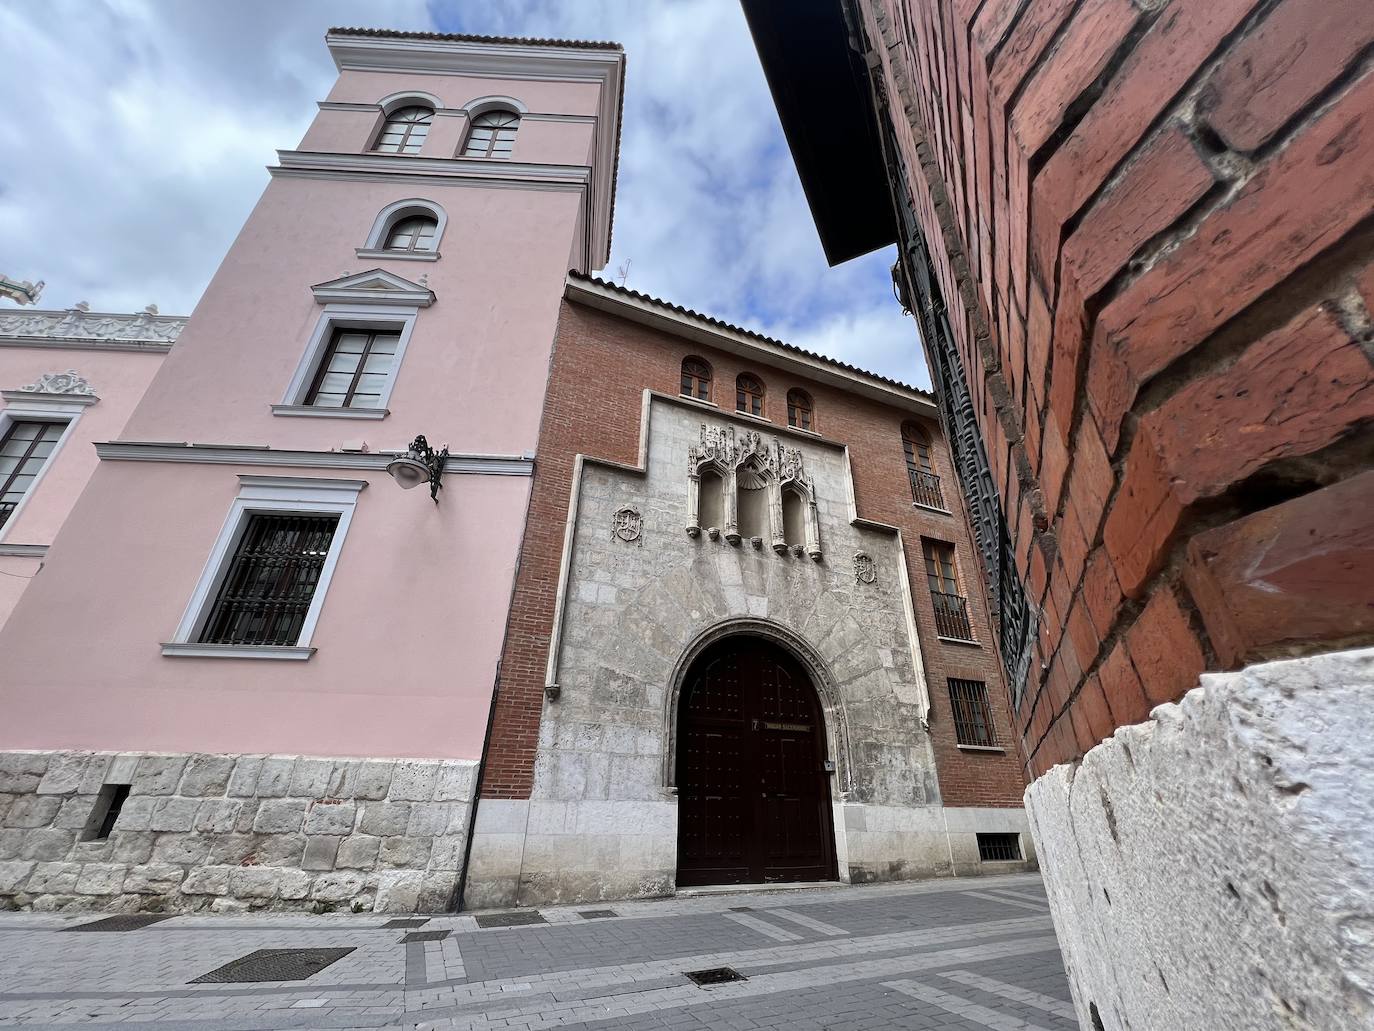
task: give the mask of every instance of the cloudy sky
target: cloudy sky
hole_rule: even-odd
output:
[[[606,277],[629,261],[628,285],[916,385],[928,386],[914,326],[892,299],[888,268],[895,257],[889,248],[833,269],[827,266],[737,0],[0,0],[0,91],[8,112],[0,122],[0,274],[48,283],[39,306],[58,309],[86,299],[95,310],[134,311],[153,301],[166,313],[189,313],[266,182],[275,149],[295,146],[335,76],[322,36],[330,25],[616,40],[628,50],[628,75],[613,254]]]

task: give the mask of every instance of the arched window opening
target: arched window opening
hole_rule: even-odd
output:
[[[768,492],[762,486],[752,489],[740,483],[737,494],[737,526],[740,537],[746,540],[756,537],[763,538],[770,535],[766,533],[767,519]]]
[[[945,509],[939,475],[934,474],[930,438],[926,431],[914,422],[905,422],[902,427],[902,439],[912,494],[915,503],[932,508]]]
[[[813,404],[811,398],[805,391],[798,389],[791,389],[786,396],[787,405],[788,423],[790,427],[806,430],[813,430]]]
[[[434,112],[429,108],[417,105],[400,108],[388,115],[373,150],[377,152],[414,154],[419,152],[428,133]]]
[[[724,499],[723,481],[720,475],[712,471],[705,470],[700,473],[699,492],[699,525],[706,529],[723,527],[725,522],[723,505]]]
[[[745,373],[737,376],[737,411],[761,417],[764,389],[760,380],[752,374]]]
[[[520,116],[515,111],[496,109],[474,116],[464,151],[464,156],[483,158],[509,158],[513,149],[513,143],[519,126]]]
[[[709,400],[712,375],[710,367],[704,360],[696,357],[688,357],[683,360],[681,368],[681,380],[680,391],[682,395],[702,400]]]
[[[785,489],[782,495],[782,506],[784,537],[786,544],[791,547],[803,547],[807,544],[804,509],[805,501],[798,491]]]
[[[435,250],[437,239],[437,220],[431,216],[413,215],[397,220],[388,232],[384,246],[386,250],[410,252],[431,252]]]

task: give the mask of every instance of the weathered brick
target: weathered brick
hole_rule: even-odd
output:
[[[1175,532],[1182,513],[1182,507],[1173,493],[1148,427],[1141,426],[1127,459],[1121,485],[1105,523],[1103,532],[1104,546],[1110,556],[1122,590],[1127,597],[1137,598],[1147,580],[1162,564],[1165,548]]]
[[[1198,99],[1198,108],[1218,135],[1234,150],[1251,151],[1267,142],[1285,123],[1343,71],[1347,64],[1374,40],[1374,6],[1363,0],[1286,0],[1230,50],[1210,78]]]
[[[1115,450],[1122,421],[1141,385],[1191,350],[1226,321],[1342,237],[1368,213],[1368,198],[1374,194],[1374,132],[1367,131],[1368,112],[1374,108],[1374,78],[1371,74],[1354,85],[1299,136],[1262,165],[1233,200],[1206,219],[1193,234],[1115,298],[1101,314],[1094,329],[1087,392],[1109,452]]]
[[[1173,590],[1167,587],[1156,590],[1125,637],[1130,656],[1146,695],[1155,704],[1175,701],[1198,683],[1198,678],[1205,668],[1204,658],[1196,636],[1189,625]]]
[[[1118,643],[1101,665],[1097,674],[1115,726],[1126,726],[1144,721],[1147,717],[1151,707],[1127,651],[1126,645],[1124,641]]]
[[[1353,635],[1374,633],[1374,608],[1370,604],[1374,563],[1374,472],[1368,472],[1195,536],[1189,541],[1184,577],[1218,656],[1227,667],[1236,665],[1271,646],[1344,639]]]
[[[1093,554],[1085,574],[1082,589],[1082,599],[1093,626],[1099,638],[1105,638],[1114,624],[1123,596],[1109,557],[1105,549],[1099,549]]]

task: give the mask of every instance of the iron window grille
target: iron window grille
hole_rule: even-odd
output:
[[[811,398],[805,391],[795,389],[788,392],[787,399],[788,426],[808,430],[813,430],[813,404]]]
[[[519,126],[520,116],[513,111],[497,110],[484,113],[474,118],[464,151],[464,156],[472,157],[505,159],[511,156],[513,145]]]
[[[298,644],[339,520],[338,515],[285,515],[253,513],[249,517],[199,638],[199,643],[258,646],[290,646]]]
[[[1022,857],[1019,833],[977,833],[977,840],[980,862],[1008,861],[1020,861]]]
[[[305,405],[333,408],[379,408],[388,378],[392,374],[400,338],[400,332],[339,327],[335,329],[305,400]]]
[[[404,218],[396,222],[389,231],[384,246],[385,250],[426,253],[434,251],[437,228],[437,221],[431,217],[418,215]]]
[[[709,400],[712,375],[709,365],[701,359],[690,357],[682,361],[680,391],[683,395],[702,400]]]
[[[412,106],[399,109],[388,116],[373,150],[377,152],[414,154],[419,152],[427,135],[434,114],[431,109],[420,106]]]
[[[929,588],[931,593],[938,636],[965,641],[974,641],[969,618],[966,599],[961,595],[955,571],[953,546],[947,543],[923,539],[922,546]]]
[[[746,373],[737,377],[737,411],[761,417],[764,388],[761,382],[757,377]]]
[[[957,742],[961,745],[995,747],[997,743],[986,686],[984,682],[950,678],[948,684]]]
[[[66,422],[26,420],[11,422],[0,442],[0,528],[6,523],[28,491],[66,429]]]

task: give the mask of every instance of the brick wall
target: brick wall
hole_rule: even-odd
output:
[[[1374,636],[1369,584],[1374,571],[1374,378],[1374,71],[1374,4],[1358,0],[861,0],[864,27],[892,104],[893,120],[1013,533],[1020,565],[1043,619],[1018,722],[1031,773],[1076,758],[1121,725],[1141,721],[1153,704],[1178,699],[1204,670],[1371,641]]]
[[[624,463],[636,463],[644,388],[677,395],[682,358],[692,354],[706,359],[713,369],[713,402],[733,411],[735,377],[746,370],[757,374],[765,385],[764,416],[777,425],[787,426],[785,395],[794,386],[808,391],[815,404],[815,427],[823,437],[850,445],[857,505],[861,516],[902,528],[932,706],[931,728],[944,803],[963,806],[1018,806],[1025,783],[1014,747],[1005,689],[988,624],[988,611],[962,506],[937,423],[919,419],[932,437],[935,471],[941,477],[950,515],[913,506],[899,428],[910,413],[654,330],[585,306],[565,302],[561,311],[540,437],[531,505],[504,650],[481,792],[483,798],[529,797],[543,701],[543,689],[575,454],[581,453]],[[953,542],[978,646],[938,641],[920,548],[921,536]],[[963,752],[955,743],[946,679],[952,677],[987,682],[999,739],[1008,746],[1007,754]]]

